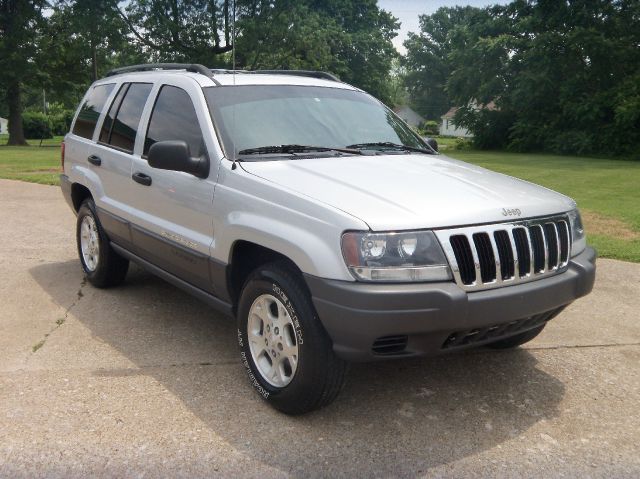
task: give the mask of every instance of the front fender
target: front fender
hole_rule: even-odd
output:
[[[246,241],[257,244],[281,254],[292,261],[305,273],[323,277],[341,277],[346,280],[351,278],[340,253],[339,237],[335,242],[321,237],[291,223],[247,212],[240,212],[229,215],[229,220],[225,229],[225,244],[216,245],[228,252],[227,263],[231,261],[231,256],[234,243],[238,241]]]

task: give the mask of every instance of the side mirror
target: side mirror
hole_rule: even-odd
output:
[[[426,141],[427,144],[433,149],[437,152],[438,152],[438,145],[437,141],[433,138],[427,138]]]
[[[147,158],[149,165],[154,168],[167,170],[180,171],[192,174],[200,178],[206,178],[209,173],[209,160],[207,156],[196,158],[191,158],[189,147],[185,141],[160,141],[155,143],[150,147]]]

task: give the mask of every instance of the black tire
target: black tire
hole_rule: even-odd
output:
[[[346,363],[337,357],[333,351],[331,341],[320,322],[303,279],[293,266],[285,261],[277,261],[260,267],[252,273],[246,281],[239,300],[237,318],[239,343],[242,363],[246,369],[250,382],[260,395],[276,409],[290,415],[300,415],[328,405],[336,398],[344,383],[346,370]],[[279,300],[286,309],[285,322],[289,317],[291,321],[290,330],[295,326],[295,339],[298,348],[297,367],[288,384],[282,387],[275,386],[268,382],[256,364],[252,355],[248,337],[249,314],[254,301],[264,295],[271,296]]]
[[[532,340],[540,334],[546,325],[546,323],[532,329],[515,335],[495,342],[489,343],[487,346],[494,349],[508,349],[517,347],[528,342]]]
[[[129,261],[116,253],[111,247],[107,236],[100,223],[93,200],[90,197],[81,204],[77,215],[76,236],[78,252],[82,267],[88,281],[94,286],[100,288],[107,288],[121,284],[124,280],[128,270]],[[98,247],[97,262],[92,269],[86,262],[82,251],[81,240],[81,228],[85,217],[91,217],[96,226]]]

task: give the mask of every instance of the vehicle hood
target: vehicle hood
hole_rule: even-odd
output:
[[[242,166],[247,172],[346,212],[362,220],[374,231],[419,228],[435,228],[505,221],[567,212],[576,206],[573,200],[556,192],[534,184],[440,155],[407,154],[403,155],[359,156],[252,162],[243,162]],[[519,210],[521,214],[506,215],[505,210]]]

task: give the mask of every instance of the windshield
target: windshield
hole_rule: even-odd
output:
[[[228,157],[236,158],[248,150],[284,145],[307,145],[316,147],[344,149],[351,145],[361,148],[384,149],[381,143],[403,145],[420,149],[429,149],[420,137],[376,99],[362,92],[337,88],[282,85],[241,85],[204,88],[204,92],[215,124]],[[328,153],[314,150],[311,155],[322,156]],[[273,155],[272,150],[263,153]]]

